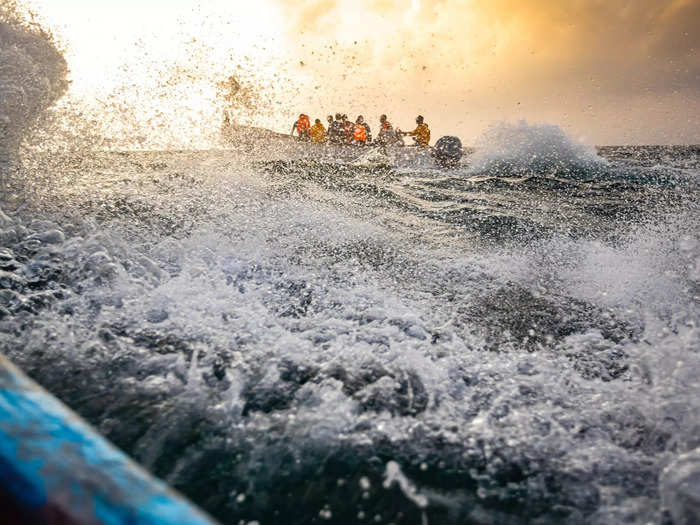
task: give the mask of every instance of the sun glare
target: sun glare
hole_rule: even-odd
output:
[[[28,0],[28,6],[38,15],[39,21],[50,28],[64,48],[70,71],[71,86],[69,98],[86,100],[87,107],[98,108],[101,100],[103,110],[95,109],[104,120],[111,119],[110,130],[114,130],[119,119],[105,113],[131,106],[133,115],[141,115],[145,123],[162,122],[166,115],[169,122],[191,127],[194,122],[201,128],[216,128],[221,117],[216,94],[216,84],[233,75],[244,76],[257,84],[271,83],[279,65],[275,60],[283,55],[283,23],[276,7],[266,0],[246,4],[244,8],[225,0],[214,0],[200,3],[183,0],[125,0],[119,3],[98,3],[86,0]],[[162,128],[148,132],[152,134],[162,133]]]
[[[186,0],[152,0],[148,2],[125,0],[117,4],[92,2],[87,0],[30,0],[29,5],[54,32],[66,49],[74,90],[81,93],[114,89],[115,84],[123,82],[123,71],[135,76],[141,70],[151,71],[156,63],[166,71],[169,65],[175,66],[188,62],[195,52],[207,49],[206,65],[226,67],[233,61],[258,61],[263,69],[265,58],[274,55],[275,39],[282,35],[282,25],[272,6],[264,0],[246,5],[245,9],[236,9],[229,1],[217,0],[198,5]],[[130,82],[138,82],[139,78],[130,78]],[[263,41],[266,49],[259,45]]]

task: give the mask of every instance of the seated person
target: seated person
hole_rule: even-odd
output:
[[[354,129],[355,125],[349,120],[347,114],[342,115],[344,130],[344,144],[352,144],[354,140]]]
[[[393,128],[391,124],[388,120],[386,115],[380,115],[380,130],[377,136],[375,141],[383,145],[392,145],[397,144],[400,140]]]
[[[430,139],[430,131],[428,125],[424,122],[424,118],[420,115],[416,117],[417,127],[413,131],[405,132],[399,132],[403,135],[407,135],[412,136],[414,141],[416,145],[423,147],[428,147]]]
[[[369,127],[364,121],[363,117],[361,115],[357,117],[356,122],[353,129],[353,137],[355,144],[360,145],[365,145],[369,142],[371,135],[368,134]]]
[[[322,123],[321,123],[320,119],[315,119],[315,124],[311,127],[310,134],[311,142],[316,143],[321,143],[325,141],[326,135],[326,130]]]
[[[298,120],[294,124],[291,133],[293,136],[295,129],[298,134],[298,140],[308,141],[310,138],[310,130],[311,126],[310,121],[308,116],[304,114],[300,114]]]
[[[344,125],[342,121],[342,116],[339,112],[335,116],[335,120],[329,124],[328,133],[328,142],[334,144],[342,144],[344,141]]]

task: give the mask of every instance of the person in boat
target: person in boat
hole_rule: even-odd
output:
[[[304,114],[300,114],[298,120],[294,124],[292,130],[290,134],[293,136],[295,129],[298,134],[298,140],[305,141],[310,141],[310,131],[311,127],[310,120],[308,116]]]
[[[428,125],[424,121],[423,116],[419,115],[416,118],[417,127],[412,131],[404,132],[398,132],[402,135],[407,135],[412,136],[416,146],[417,145],[423,147],[428,147],[430,139],[430,131]]]
[[[343,121],[344,133],[344,143],[349,145],[353,144],[354,138],[354,129],[355,125],[349,120],[347,115],[343,113],[342,117]]]
[[[376,142],[382,145],[393,145],[398,143],[399,139],[391,124],[388,120],[386,115],[382,114],[380,117],[380,130],[375,141]]]
[[[363,116],[357,116],[356,122],[353,129],[353,137],[355,145],[367,145],[371,140],[371,135],[369,132],[369,127],[364,121]]]
[[[364,121],[364,116],[360,115],[357,117],[357,121],[365,128],[366,142],[368,144],[372,142],[372,137],[371,130],[369,124],[365,121]]]
[[[342,144],[344,140],[344,125],[342,121],[342,116],[340,113],[336,113],[334,122],[333,120],[329,125],[328,132],[328,139],[329,143],[334,144]]]
[[[321,122],[320,119],[315,119],[315,123],[310,130],[310,138],[311,142],[316,143],[321,143],[325,141],[326,137],[326,129]]]

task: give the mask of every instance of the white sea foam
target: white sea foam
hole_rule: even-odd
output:
[[[23,18],[11,4],[0,8],[0,129],[2,133],[0,141],[0,161],[6,164],[11,156],[16,155],[17,147],[29,128],[46,108],[50,107],[67,89],[67,66],[65,60],[56,47],[50,35],[41,28]]]
[[[134,181],[103,188],[109,196],[104,209],[115,209],[110,222],[77,224],[72,234],[59,236],[55,222],[33,221],[27,230],[10,223],[18,247],[37,240],[40,251],[19,275],[24,280],[52,272],[73,292],[19,334],[13,358],[30,367],[39,354],[61,363],[52,381],[61,385],[60,374],[90,362],[91,375],[110,370],[106,385],[145,400],[162,395],[168,404],[132,449],[148,464],[154,464],[173,439],[189,427],[194,413],[233,437],[278,428],[297,446],[362,446],[379,439],[400,442],[413,434],[428,447],[430,438],[452,443],[484,442],[489,466],[479,490],[485,499],[506,490],[491,481],[503,464],[492,450],[505,445],[515,457],[525,456],[562,475],[573,468],[584,477],[566,493],[581,494],[595,470],[612,485],[620,471],[634,477],[645,472],[650,457],[656,473],[674,452],[691,448],[697,418],[693,399],[700,398],[693,376],[700,364],[692,346],[697,335],[688,287],[692,286],[698,245],[689,230],[674,226],[655,233],[642,227],[617,244],[552,237],[526,248],[498,250],[501,255],[469,252],[458,242],[432,249],[416,242],[413,229],[398,230],[383,223],[372,210],[344,209],[306,193],[298,183],[277,176],[267,181],[259,169],[228,165],[227,158],[211,154],[197,185],[162,176],[151,186],[131,172]],[[101,179],[87,178],[85,188],[72,184],[78,202],[92,202]],[[633,334],[606,335],[608,313],[629,323]],[[401,486],[410,500],[423,493],[433,502],[432,491],[417,484]],[[506,341],[498,353],[488,351],[488,328]],[[186,234],[166,234],[171,220],[184,221]],[[623,380],[604,370],[624,358]],[[314,378],[302,384],[284,378],[304,371]],[[522,337],[541,342],[539,350],[530,354]],[[176,350],[178,343],[198,354],[192,360]],[[185,456],[172,476],[187,476]],[[213,379],[212,370],[222,365],[221,380]],[[150,230],[149,219],[166,230]],[[570,306],[572,300],[583,301],[591,306]],[[117,410],[120,399],[103,410]]]
[[[525,121],[514,123],[497,123],[489,127],[476,141],[476,151],[470,158],[470,169],[473,174],[481,174],[485,173],[503,176],[518,176],[532,174],[565,174],[598,168],[606,162],[597,155],[594,149],[569,137],[560,127],[554,124],[531,124]]]
[[[287,455],[295,459],[287,473],[306,460],[308,450],[377,446],[408,457],[383,463],[386,484],[361,482],[363,492],[397,489],[425,518],[435,505],[454,510],[472,506],[476,522],[484,500],[563,501],[578,517],[598,511],[599,522],[614,523],[614,509],[630,509],[638,520],[662,521],[657,505],[633,501],[641,487],[653,503],[666,502],[674,516],[689,516],[696,503],[692,497],[675,497],[676,487],[695,479],[700,407],[697,294],[699,262],[696,216],[625,226],[614,243],[599,237],[579,239],[554,235],[526,245],[478,249],[455,234],[437,246],[424,244],[420,237],[429,226],[415,203],[400,210],[374,197],[374,189],[389,192],[396,183],[316,171],[333,189],[325,191],[283,169],[270,173],[246,158],[220,153],[170,153],[79,158],[86,166],[48,186],[32,210],[53,220],[0,213],[3,264],[0,321],[1,348],[90,415],[105,433],[123,438],[144,463],[154,468],[172,453],[164,474],[186,486],[191,468],[212,449],[261,477],[244,480],[251,490],[236,497],[236,503],[254,500]],[[471,161],[473,175],[573,174],[604,165],[593,150],[570,140],[556,125],[495,125],[483,137]],[[2,114],[15,146],[26,128],[62,90],[61,61],[44,33],[6,20],[0,24],[4,81]],[[457,467],[477,490],[423,487],[410,470],[412,459],[438,473]],[[455,204],[468,200],[468,192],[444,179]],[[204,430],[199,442],[179,445],[195,428]],[[515,470],[528,480],[503,483]],[[356,185],[336,190],[333,184],[349,180]],[[323,507],[323,516],[337,516],[336,509]],[[669,465],[658,489],[653,481]]]

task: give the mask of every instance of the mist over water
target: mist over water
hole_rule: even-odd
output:
[[[599,168],[605,165],[606,161],[597,154],[593,148],[577,142],[568,137],[559,126],[548,124],[529,124],[525,121],[520,121],[516,124],[500,123],[488,128],[477,141],[477,150],[470,160],[472,173],[490,173],[503,176],[520,176],[535,173],[543,174],[560,173],[569,176],[588,174],[589,178]]]
[[[11,161],[16,154],[20,143],[39,116],[63,94],[67,87],[67,66],[63,57],[54,46],[51,36],[40,27],[31,23],[19,16],[19,8],[12,2],[6,2],[0,8],[0,130],[2,134],[0,149],[0,174],[4,180]]]
[[[586,149],[553,125],[519,123],[492,126],[460,166],[443,172],[411,147],[376,155],[307,147],[268,136],[263,146],[203,151],[24,151],[12,176],[25,191],[3,195],[0,222],[0,350],[132,456],[225,523],[561,523],[692,523],[699,513],[700,359],[700,227],[697,147]],[[2,21],[3,69],[15,73],[4,78],[1,108],[9,130],[2,147],[13,153],[28,126],[57,98],[65,82],[65,65],[45,33],[10,19]]]

